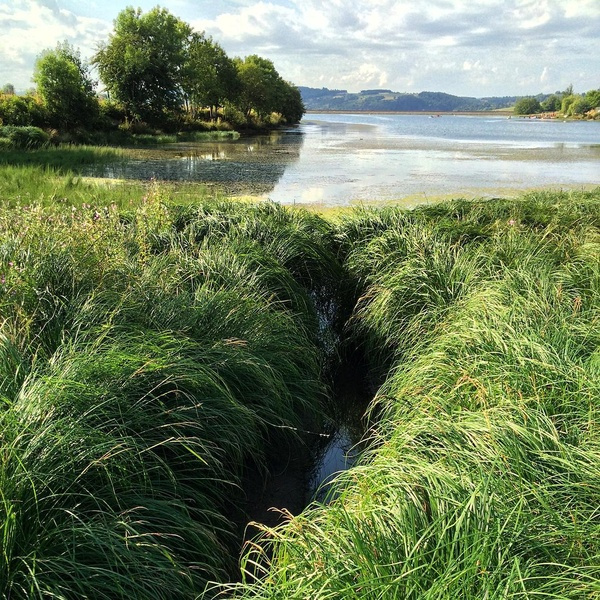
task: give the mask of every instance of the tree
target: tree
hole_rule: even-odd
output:
[[[561,104],[561,112],[565,115],[571,114],[571,106],[577,99],[579,97],[571,93],[567,95],[563,96]],[[571,88],[572,90],[572,85]]]
[[[89,74],[87,67],[81,60],[79,52],[66,42],[58,44],[54,50],[47,50],[40,55],[35,63],[33,80],[37,85],[37,92],[42,99],[47,109],[50,122],[54,125],[67,129],[89,124],[95,120],[98,114],[98,101],[94,91],[95,85]]]
[[[287,123],[298,123],[302,118],[306,111],[299,88],[284,80],[282,88],[282,96],[280,105],[278,110]]]
[[[199,107],[208,106],[213,117],[213,109],[217,110],[227,102],[231,102],[236,99],[240,91],[240,82],[235,64],[227,55],[219,44],[201,34],[194,33],[191,38],[186,65],[184,88],[193,113]]]
[[[514,113],[520,115],[526,115],[535,114],[541,112],[541,107],[540,103],[538,99],[534,97],[523,97],[518,100],[515,104],[514,109]]]
[[[15,95],[15,90],[14,85],[10,83],[6,83],[2,88],[2,94],[9,95]]]
[[[570,105],[568,111],[567,116],[583,115],[589,111],[593,108],[587,96],[576,96],[574,101]]]
[[[282,80],[271,61],[252,54],[243,60],[237,58],[236,65],[238,74],[241,84],[241,89],[239,103],[240,108],[245,114],[248,119],[253,110],[260,118],[264,118],[274,111],[278,111],[278,102],[281,98]]]
[[[39,98],[32,95],[20,96],[7,94],[0,96],[0,120],[4,125],[23,126],[31,126],[46,127],[49,123],[48,111]]]
[[[561,97],[556,94],[552,94],[545,100],[541,104],[542,110],[549,112],[555,112],[560,110],[561,106]]]
[[[184,96],[184,75],[188,49],[192,31],[189,25],[172,15],[165,9],[157,7],[143,15],[141,10],[128,7],[119,14],[114,23],[114,32],[110,35],[108,44],[103,45],[93,58],[93,62],[98,68],[100,76],[112,98],[122,102],[130,118],[146,121],[151,124],[160,125],[177,116],[182,108]]]
[[[596,90],[591,90],[587,92],[586,97],[592,109],[596,109],[600,108],[600,89]]]

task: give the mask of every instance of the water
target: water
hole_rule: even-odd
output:
[[[125,164],[94,168],[87,174],[106,177],[202,182],[234,195],[255,195],[285,204],[314,203],[333,206],[361,202],[403,201],[408,205],[446,197],[477,197],[514,195],[526,188],[579,188],[600,185],[600,122],[567,121],[475,116],[453,116],[431,117],[427,115],[310,114],[297,126],[265,135],[226,141],[174,145],[156,150],[136,151],[132,160]]]
[[[327,496],[329,489],[337,474],[350,468],[357,462],[359,455],[358,443],[353,438],[351,431],[345,425],[341,425],[331,436],[328,442],[318,455],[309,480],[309,496],[317,500],[324,500]]]

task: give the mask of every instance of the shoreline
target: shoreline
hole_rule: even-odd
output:
[[[382,111],[360,110],[312,110],[306,110],[306,115],[311,114],[355,114],[376,115],[380,114],[387,115],[403,115],[442,116],[510,116],[514,115],[512,109],[504,109],[488,111]]]

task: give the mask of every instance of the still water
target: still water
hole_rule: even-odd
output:
[[[314,203],[328,205],[401,200],[408,205],[446,197],[480,197],[515,194],[524,189],[539,188],[555,189],[593,187],[600,184],[600,122],[588,122],[480,116],[368,114],[310,114],[297,126],[265,135],[242,138],[238,140],[174,145],[155,150],[139,150],[128,163],[94,170],[88,174],[105,177],[204,182],[208,187],[217,187],[229,194],[261,196],[285,204]]]

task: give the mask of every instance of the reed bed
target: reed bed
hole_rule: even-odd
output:
[[[7,200],[0,210],[0,588],[6,598],[115,598],[482,599],[596,598],[600,596],[600,456],[598,403],[600,380],[600,192],[532,194],[517,200],[457,201],[407,211],[394,208],[354,210],[333,223],[301,210],[191,195],[159,184],[100,187],[71,174],[57,175],[36,167],[4,167],[0,172],[0,190]],[[244,523],[242,482],[249,474],[267,477],[271,460],[301,441],[305,431],[319,431],[329,406],[328,375],[346,346],[364,351],[371,384],[378,390],[368,410],[369,427],[359,463],[337,478],[326,499],[249,542],[241,562],[242,581],[236,584],[238,545]]]
[[[600,592],[599,448],[598,431],[600,288],[600,197],[597,193],[533,194],[516,201],[454,202],[407,212],[393,209],[360,211],[341,224],[337,235],[359,298],[348,328],[355,341],[367,349],[373,375],[383,382],[369,409],[368,447],[357,466],[338,476],[326,504],[314,504],[282,527],[263,529],[263,536],[248,547],[242,565],[246,578],[243,584],[226,587],[223,593],[239,598],[308,598],[415,599],[596,598]]]

